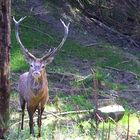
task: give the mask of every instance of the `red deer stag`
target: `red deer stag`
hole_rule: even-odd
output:
[[[20,75],[18,86],[19,94],[20,105],[22,110],[22,118],[21,129],[23,129],[24,113],[25,105],[27,102],[27,109],[29,117],[30,135],[31,133],[34,137],[33,118],[33,116],[36,110],[38,109],[38,118],[37,122],[38,126],[38,137],[42,136],[41,135],[41,118],[44,108],[45,103],[47,102],[49,97],[48,92],[48,88],[47,75],[45,70],[45,66],[51,63],[56,53],[63,45],[67,38],[69,29],[69,22],[67,25],[61,20],[62,25],[63,23],[64,29],[64,36],[61,42],[57,48],[50,49],[46,55],[45,55],[41,58],[37,58],[33,55],[26,49],[25,48],[20,39],[19,34],[19,27],[20,23],[24,20],[25,17],[20,19],[19,21],[16,21],[14,17],[13,18],[15,24],[15,28],[16,38],[18,42],[19,43],[23,54],[27,62],[29,63],[30,67],[29,72],[23,73],[25,74]]]

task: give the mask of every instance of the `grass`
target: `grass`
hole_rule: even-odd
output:
[[[62,97],[63,106],[62,107],[63,111],[80,110],[89,109],[92,109],[92,105],[93,107],[92,102],[91,104],[85,95],[70,95],[72,96],[67,96],[63,98]]]

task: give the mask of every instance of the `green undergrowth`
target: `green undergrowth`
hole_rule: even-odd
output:
[[[98,125],[98,130],[95,121],[92,117],[94,116],[88,110],[92,109],[93,108],[92,103],[89,102],[87,96],[85,95],[75,95],[67,96],[63,93],[58,93],[58,96],[54,98],[54,101],[49,103],[45,106],[45,110],[43,114],[42,125],[42,135],[41,140],[47,140],[45,139],[52,140],[76,140],[78,139],[83,140],[87,139],[90,140],[97,139],[101,139],[106,140],[108,136],[110,136],[110,140],[126,138],[128,123],[128,113],[130,113],[129,123],[130,127],[130,133],[134,140],[137,140],[137,131],[139,128],[139,114],[134,113],[133,111],[127,110],[126,111],[122,119],[118,122],[111,121],[100,122]],[[35,113],[34,118],[35,138],[30,136],[29,131],[29,127],[28,123],[29,123],[27,111],[25,111],[25,113],[24,130],[20,131],[20,125],[22,124],[15,123],[20,121],[21,119],[21,114],[15,110],[11,113],[12,120],[13,120],[10,125],[9,134],[7,137],[7,140],[13,140],[11,139],[20,140],[28,140],[37,139],[38,128],[37,125],[37,112]],[[54,112],[57,114],[55,115],[45,116],[49,114],[45,112]],[[77,113],[76,111],[80,111],[78,110],[87,110],[87,112],[83,113]],[[16,100],[16,93],[13,93],[12,98]],[[65,115],[56,115],[60,113],[69,113]],[[70,112],[75,110],[75,112],[76,113],[70,113]]]

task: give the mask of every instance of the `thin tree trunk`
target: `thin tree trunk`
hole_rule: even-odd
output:
[[[4,139],[4,134],[8,127],[9,119],[9,102],[10,92],[9,75],[9,57],[10,39],[10,20],[11,10],[10,12],[11,4],[11,0],[0,0],[0,138],[3,139]]]

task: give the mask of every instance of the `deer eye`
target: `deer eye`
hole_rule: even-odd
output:
[[[45,65],[42,65],[41,68],[45,68]]]
[[[33,64],[30,64],[30,67],[33,67]]]

